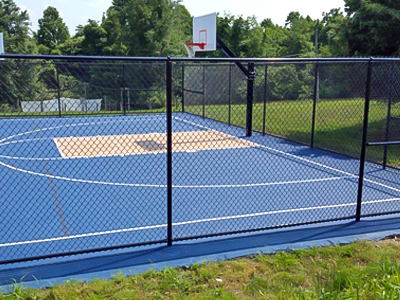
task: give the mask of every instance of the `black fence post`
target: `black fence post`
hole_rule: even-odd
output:
[[[233,65],[229,64],[229,74],[228,91],[228,124],[230,127],[231,123],[231,108],[232,102],[231,98],[232,82],[232,66]]]
[[[203,93],[202,108],[202,117],[205,118],[205,107],[206,95],[205,86],[206,88],[205,81],[205,68],[206,68],[204,64],[203,67],[203,90],[202,88]]]
[[[363,192],[364,176],[365,165],[366,157],[367,139],[369,118],[369,112],[371,93],[372,69],[372,57],[368,64],[368,68],[366,86],[366,90],[364,110],[363,130],[362,135],[362,140],[360,160],[359,180],[358,185],[357,207],[356,210],[356,220],[358,223],[361,219],[361,213]]]
[[[59,77],[59,73],[57,67],[56,69],[56,73],[57,87],[57,91],[58,105],[59,117],[62,117],[62,112],[61,95],[61,90]]]
[[[391,69],[390,80],[390,93],[388,98],[388,102],[387,115],[386,124],[385,141],[388,142],[390,137],[391,116],[393,96],[394,90],[394,71],[395,65],[392,61]],[[382,166],[383,164],[383,169],[386,169],[387,165],[388,147],[386,144],[384,147],[383,161]]]
[[[126,86],[125,69],[125,64],[123,64],[123,79],[122,77],[123,85],[122,93],[123,109],[123,114],[126,115]]]
[[[266,110],[268,91],[268,65],[265,65],[264,82],[264,91],[263,108],[263,135],[267,134],[266,133]]]
[[[254,64],[255,63],[252,62],[248,63],[248,68],[247,89],[247,104],[246,125],[246,136],[251,138],[252,134],[252,127],[253,109],[254,91],[255,71]]]
[[[315,68],[315,72],[314,91],[313,103],[312,118],[311,130],[310,147],[314,149],[315,132],[316,118],[316,114],[317,104],[319,100],[319,65],[320,64],[316,63]]]
[[[172,224],[173,220],[172,215],[172,63],[169,59],[166,63],[166,91],[167,99],[166,103],[167,107],[166,111],[167,111],[167,158],[167,224],[167,242],[168,246],[172,245],[173,236],[172,229]]]
[[[181,89],[182,95],[181,101],[182,109],[182,113],[186,112],[185,111],[185,103],[184,99],[185,100],[184,96],[185,90],[185,66],[183,62],[182,67],[182,85]]]

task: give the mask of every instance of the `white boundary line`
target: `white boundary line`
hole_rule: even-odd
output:
[[[129,114],[125,115],[121,114],[88,115],[62,115],[63,120],[70,120],[74,121],[74,119],[115,119],[121,117],[135,119],[149,119],[154,116],[154,120],[160,120],[160,117],[166,119],[166,113],[159,112],[161,113],[157,113],[141,114]],[[32,121],[30,120],[39,121],[59,119],[58,115],[49,116],[30,116],[17,118],[11,117],[0,117],[0,122],[15,122]],[[158,116],[158,118],[155,117]]]
[[[26,157],[14,156],[0,155],[0,158],[9,159],[9,160],[46,161],[69,160],[77,159],[100,158],[112,157],[131,156],[135,156],[156,155],[160,154],[162,155],[166,155],[166,151],[164,152],[159,151],[153,152],[116,155],[111,154],[107,155],[82,156],[66,157],[61,151],[58,146],[55,140],[60,138],[47,138],[40,138],[34,139],[18,140],[1,144],[0,143],[0,147],[9,145],[14,144],[36,141],[52,140],[56,145],[57,149],[61,156],[62,157]],[[252,147],[250,145],[245,147],[237,147],[215,148],[211,148],[196,150],[188,150],[174,151],[174,153],[191,153],[213,151],[221,150],[240,149],[244,149]],[[158,134],[160,133],[149,133],[146,135]],[[193,131],[194,133],[199,131]]]
[[[349,207],[358,205],[355,203],[342,203],[344,204],[339,204],[323,206],[310,207],[298,208],[265,212],[249,214],[236,215],[203,219],[173,223],[172,226],[182,226],[203,223],[222,221],[232,220],[264,216],[278,214],[309,211],[316,210],[329,209]],[[84,234],[67,236],[36,240],[25,241],[9,243],[0,244],[0,248],[15,246],[27,245],[69,240],[83,238],[95,237],[116,234],[157,229],[162,228],[166,228],[168,224],[161,224],[159,225],[154,225],[123,229],[113,230]],[[400,201],[400,198],[391,198],[387,199],[367,201],[362,204],[366,205]]]
[[[326,177],[328,178],[323,178],[275,182],[274,182],[243,184],[219,185],[173,185],[173,188],[186,189],[233,188],[240,188],[257,187],[270,186],[294,184],[311,183],[333,181],[337,181],[343,179],[342,177]],[[32,175],[60,180],[83,183],[115,186],[136,187],[167,188],[167,184],[142,184],[128,183],[108,182],[73,178],[62,176],[53,175],[31,171],[9,165],[4,162],[0,161],[0,165],[16,171]],[[17,160],[40,161],[52,161],[63,160],[63,157],[47,158],[35,158],[13,157],[0,155],[0,158]],[[19,136],[41,131],[46,131],[66,127],[64,126],[56,126],[54,127],[44,128],[22,133],[8,137],[0,141],[1,142]],[[118,120],[111,120],[113,121],[99,122],[91,122],[74,124],[70,124],[71,127],[84,126],[114,122],[118,122]],[[197,124],[195,125],[197,126],[203,127],[209,131],[219,132]],[[52,139],[62,157],[63,155],[58,147],[57,143]],[[239,139],[239,138],[225,133],[224,134],[235,139]],[[9,143],[18,142],[22,142],[25,140],[17,140]],[[75,159],[81,159],[87,157],[78,157]],[[152,153],[148,155],[160,154],[158,153]],[[149,133],[153,135],[157,133]],[[4,145],[0,143],[0,147]],[[50,137],[45,139],[51,139]],[[104,157],[103,155],[98,157]],[[181,119],[174,117],[179,120]]]
[[[266,146],[254,142],[252,142],[258,146],[256,147],[262,148],[281,154],[285,155],[289,157],[315,165],[324,168],[328,170],[334,171],[353,178],[357,178],[360,176],[345,171],[328,166],[308,159],[303,157],[298,156],[293,154],[276,149]],[[400,189],[398,189],[378,182],[365,178],[364,177],[364,181],[383,187],[400,193]],[[182,122],[183,122],[196,126],[210,130],[215,131],[215,130],[206,126],[200,125],[196,123],[182,119],[178,117],[173,117],[176,119]],[[247,141],[247,140],[228,134],[227,135],[229,136]]]
[[[124,183],[117,183],[100,181],[92,180],[79,179],[47,174],[36,172],[30,171],[5,164],[4,162],[0,161],[0,165],[16,171],[32,175],[60,180],[83,183],[104,185],[109,186],[139,187],[163,188],[167,188],[167,184],[146,184]],[[302,180],[296,181],[276,182],[260,183],[252,184],[230,185],[173,185],[173,188],[186,189],[197,189],[220,188],[239,188],[268,186],[290,184],[295,184],[308,183],[328,181],[335,181],[343,179],[342,177],[333,177],[329,178],[323,178]]]
[[[78,123],[66,124],[58,126],[42,128],[30,131],[24,132],[6,137],[0,140],[0,145],[1,147],[2,143],[13,138],[29,134],[43,131],[47,131],[57,129],[69,127],[87,126],[100,124],[117,123],[132,123],[132,120],[120,120],[115,120],[106,121],[98,122],[92,122]],[[156,121],[161,119],[158,118],[149,118],[145,119],[143,117],[140,121],[146,120],[152,121]]]
[[[61,156],[63,160],[64,158],[65,160],[65,156],[64,154],[61,150],[58,145],[58,143],[57,143],[55,138],[52,139],[52,140],[57,149],[57,150]],[[35,158],[35,160],[38,160],[38,158]],[[41,160],[43,160],[42,158]]]
[[[71,178],[62,176],[50,175],[42,173],[30,171],[12,166],[0,161],[0,165],[13,170],[28,174],[67,181],[84,183],[119,186],[140,187],[145,187],[166,188],[166,184],[145,184],[123,183],[117,183]],[[286,184],[305,183],[338,180],[343,179],[339,177],[330,177],[332,178],[310,179],[297,181],[277,182],[273,182],[257,184],[227,185],[199,185],[195,186],[191,185],[175,185],[174,188],[186,188],[190,189],[201,188],[236,188],[260,186],[264,186]],[[252,143],[258,146],[256,148],[262,148],[302,161],[324,168],[328,170],[334,171],[352,178],[358,178],[358,176],[351,173],[334,168],[296,155],[253,142]],[[0,147],[2,142],[20,136],[32,133],[56,129],[65,127],[65,125],[59,126],[38,129],[18,134],[0,140]],[[96,124],[103,124],[119,122],[131,122],[131,120],[122,121],[117,119],[103,122],[90,122],[73,124],[69,124],[70,127],[85,126]],[[220,132],[208,127],[174,116],[173,118],[184,123],[211,131]],[[400,193],[400,189],[395,188],[369,179],[364,178],[364,181],[395,191]],[[247,141],[245,139],[223,132],[226,135],[236,139]],[[151,120],[159,120],[159,118],[155,119],[148,119]]]
[[[79,179],[61,176],[53,175],[30,171],[12,166],[0,161],[0,164],[7,168],[27,174],[67,181],[85,183],[106,185],[134,187],[143,187],[166,188],[168,185],[158,184],[145,184],[123,183],[117,183],[89,180]],[[297,181],[275,182],[252,184],[230,185],[174,185],[173,188],[185,188],[189,189],[204,188],[237,188],[261,186],[266,186],[288,184],[305,183],[340,180],[346,177],[331,177],[330,178],[310,179]],[[308,159],[301,157],[279,150],[253,142],[252,143],[258,146],[255,148],[262,148],[302,161],[324,168],[328,170],[334,171],[352,178],[358,178],[358,176],[351,173],[334,168]],[[56,126],[54,127],[44,128],[18,134],[0,140],[0,144],[5,141],[18,136],[22,136],[31,133],[66,127],[64,126]],[[69,124],[70,127],[85,126],[96,124],[104,124],[118,122],[129,122],[130,120],[123,121],[119,120],[111,120],[113,121],[97,122],[92,122],[73,124]],[[184,123],[211,131],[220,132],[208,127],[174,116],[173,118]],[[365,178],[364,181],[395,191],[400,193],[400,190],[390,186]],[[222,132],[226,135],[236,139],[247,141],[248,140]],[[158,118],[154,120],[160,120]]]
[[[17,140],[13,141],[0,144],[0,148],[1,146],[5,146],[13,144],[25,143],[29,142],[38,141],[47,140],[51,140],[54,138],[49,137],[47,138],[41,138],[27,139]]]
[[[220,217],[173,223],[173,226],[181,226],[193,224],[246,218],[263,216],[275,214],[280,214],[296,212],[347,207],[357,205],[357,203],[345,203],[332,205],[300,208],[248,214]],[[132,228],[99,232],[63,237],[10,243],[0,244],[0,247],[5,247],[50,242],[83,238],[92,237],[122,233],[163,228],[167,227],[167,224],[156,225]],[[126,184],[104,183],[93,181],[67,178],[59,176],[50,176],[48,175],[16,168],[8,165],[0,161],[0,165],[19,171],[30,174],[45,177],[51,177],[57,179],[79,182],[93,183],[111,185],[160,187],[165,188],[167,185],[148,185]],[[303,161],[346,175],[346,177],[357,178],[357,175],[334,168],[282,151],[259,144],[252,142],[259,147]],[[278,182],[274,182],[262,184],[243,185],[248,186],[282,185],[285,184],[311,182],[315,182],[339,180],[345,177],[333,177],[332,178],[314,179],[296,181]],[[400,198],[387,199],[367,201],[363,203],[364,205],[400,201]],[[173,118],[189,124],[202,128],[213,131],[213,129],[176,117]],[[365,181],[393,190],[399,192],[400,190],[394,188],[371,180],[365,179]],[[28,132],[16,135],[14,137],[40,131],[39,129],[34,131]],[[237,185],[225,185],[223,186],[215,186],[218,187],[237,187]],[[63,126],[47,128],[47,130],[65,127]],[[210,188],[210,186],[192,186],[191,188],[205,187]],[[74,126],[81,126],[89,123],[83,123],[81,124],[74,124]],[[13,137],[9,137],[0,141],[1,143]],[[173,186],[178,187],[188,188],[191,186]],[[226,134],[237,139],[242,139],[232,135]],[[94,124],[98,124],[98,122],[93,122]]]
[[[54,138],[50,137],[46,138],[40,138],[19,140],[15,140],[10,142],[4,143],[6,141],[14,138],[33,133],[46,131],[68,127],[88,126],[93,125],[99,124],[118,123],[129,123],[133,120],[109,120],[111,121],[95,122],[91,122],[70,124],[66,124],[61,126],[47,127],[30,131],[24,132],[7,137],[0,140],[0,147],[12,144],[23,143],[32,141],[49,140],[53,140],[54,143]],[[55,143],[58,150],[61,156],[62,157],[51,157],[47,158],[41,157],[18,157],[12,156],[0,155],[0,158],[15,160],[41,161],[54,161],[66,159],[71,159],[69,158],[65,158],[58,147],[59,146]],[[141,122],[142,120],[151,121],[155,120],[157,121],[161,119],[157,118],[140,118]],[[86,157],[76,157],[79,158],[88,158]],[[102,155],[97,157],[103,157]]]

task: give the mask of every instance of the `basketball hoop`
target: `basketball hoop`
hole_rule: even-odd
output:
[[[189,43],[185,43],[185,47],[188,53],[188,57],[190,58],[194,58],[195,56],[195,52],[194,47],[198,47],[202,50],[204,50],[206,45],[208,44],[204,43],[197,43],[187,42]]]
[[[216,12],[211,14],[205,15],[193,18],[193,37],[192,41],[184,44],[186,49],[188,53],[188,58],[194,58],[197,52],[208,52],[217,50],[217,37],[216,33],[217,23],[217,16]]]
[[[193,47],[197,46],[198,47],[202,50],[204,50],[206,45],[208,44],[204,43],[195,43],[189,42],[185,44],[188,46]]]

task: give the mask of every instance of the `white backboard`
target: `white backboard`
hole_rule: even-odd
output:
[[[206,51],[216,51],[217,47],[216,35],[217,23],[217,14],[215,13],[206,15],[193,18],[193,43],[205,43],[204,50],[199,47],[195,46],[194,45],[193,50],[197,52]]]
[[[4,44],[3,37],[3,33],[0,32],[0,54],[4,54]],[[1,58],[0,60],[2,60]]]

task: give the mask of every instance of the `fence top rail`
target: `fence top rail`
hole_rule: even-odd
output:
[[[1,54],[0,59],[15,59],[38,60],[52,60],[57,61],[61,60],[82,61],[130,61],[143,62],[147,61],[154,62],[164,62],[168,61],[179,62],[231,62],[278,63],[324,63],[347,62],[392,62],[400,62],[400,58],[377,58],[371,57],[349,58],[198,58],[176,57],[136,57],[106,56],[74,56],[52,55],[41,55],[19,54]]]
[[[38,60],[49,60],[60,61],[64,60],[77,61],[129,61],[140,62],[142,61],[163,62],[168,60],[168,57],[132,57],[110,56],[74,56],[52,55],[40,55],[18,54],[1,54],[0,59],[4,58],[5,59],[15,59]]]
[[[334,62],[367,62],[371,61],[371,58],[187,58],[175,57],[170,59],[177,62],[239,62],[270,63],[322,63],[327,62],[325,63]]]

